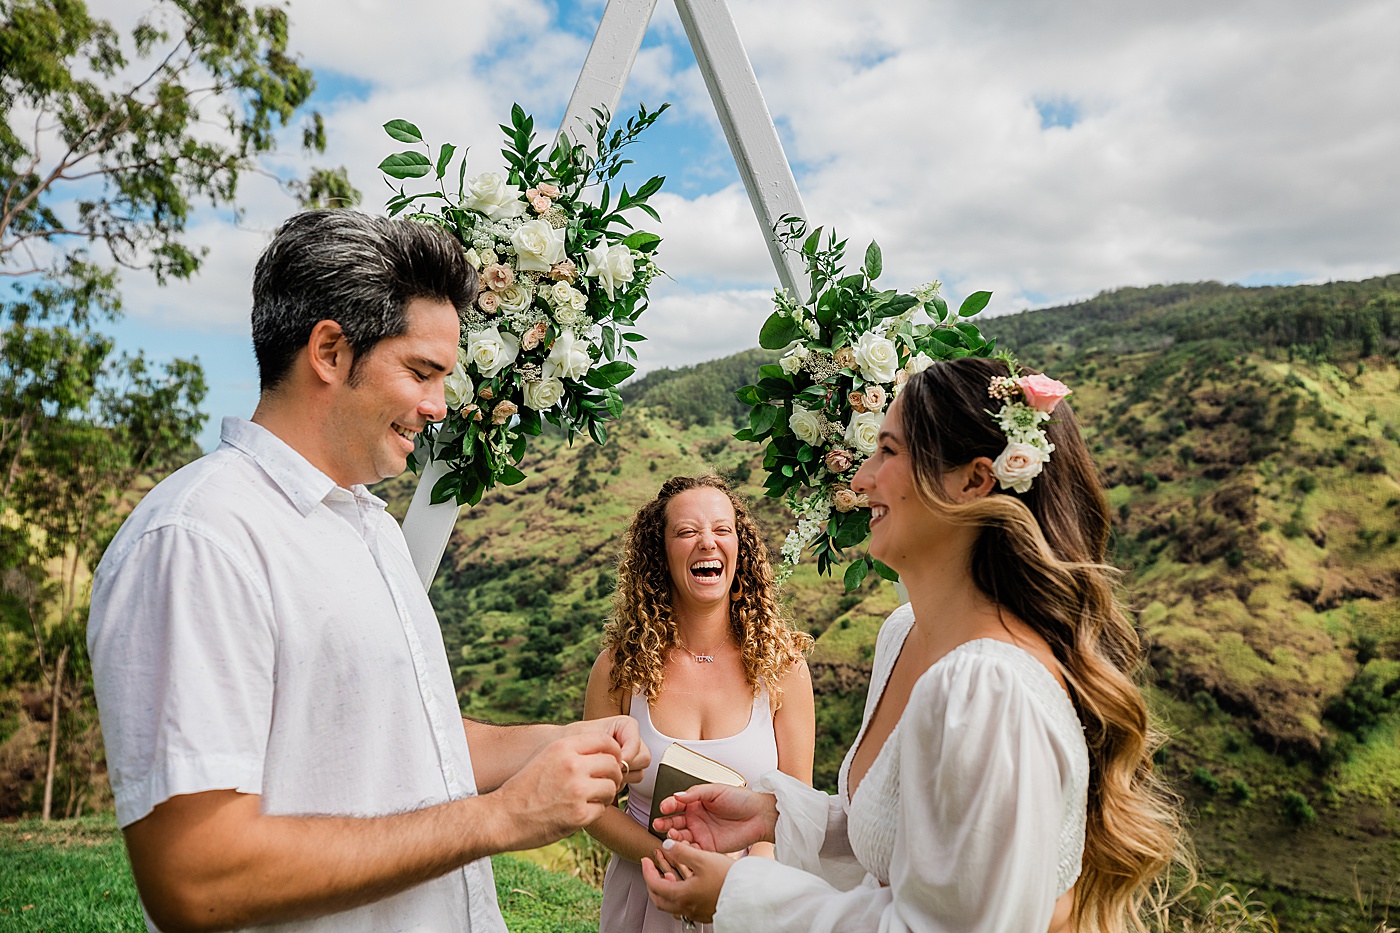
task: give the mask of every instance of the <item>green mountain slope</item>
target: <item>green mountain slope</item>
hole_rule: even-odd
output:
[[[1150,650],[1149,696],[1173,739],[1158,757],[1186,800],[1195,842],[1208,869],[1261,890],[1287,930],[1372,930],[1368,915],[1400,910],[1400,444],[1400,275],[1366,282],[1264,289],[1204,284],[1119,290],[1079,304],[985,321],[982,326],[1026,361],[1067,382],[1116,509],[1114,559]],[[620,536],[631,513],[671,474],[713,469],[732,477],[751,498],[774,553],[789,525],[783,509],[761,497],[758,449],[730,438],[741,410],[731,396],[772,355],[753,350],[725,360],[651,375],[627,388],[629,407],[606,448],[543,437],[527,456],[525,484],[496,491],[460,518],[434,591],[465,711],[489,719],[568,719],[581,713],[583,688],[608,608]],[[832,787],[841,755],[855,735],[878,624],[895,605],[894,589],[871,578],[856,594],[804,567],[785,587],[795,622],[819,636],[811,662],[819,695],[817,783]],[[412,478],[399,478],[385,490],[401,510]]]

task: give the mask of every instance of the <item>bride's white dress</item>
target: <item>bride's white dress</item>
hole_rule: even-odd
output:
[[[1053,676],[1030,654],[1009,644],[985,638],[969,642],[948,653],[920,676],[894,729],[851,798],[848,783],[849,768],[915,617],[906,603],[887,619],[879,635],[861,732],[842,765],[837,796],[823,794],[777,771],[766,773],[754,787],[777,795],[776,860],[742,858],[729,870],[713,921],[716,933],[747,931],[966,933],[1043,933],[1049,926],[1057,898],[1070,889],[1079,875],[1083,851],[1089,768],[1086,742],[1074,706]]]

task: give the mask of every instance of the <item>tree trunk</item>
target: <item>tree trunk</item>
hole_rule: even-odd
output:
[[[61,686],[70,646],[65,645],[58,658],[52,686],[51,719],[50,737],[44,795],[41,818],[44,823],[51,820],[53,787],[55,778],[61,699]]]

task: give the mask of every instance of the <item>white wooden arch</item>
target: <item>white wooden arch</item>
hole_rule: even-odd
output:
[[[786,215],[806,217],[796,183],[726,0],[674,0],[710,95],[783,286],[803,300],[807,297],[803,268],[797,258],[781,249],[773,233],[776,222]],[[560,127],[571,139],[593,119],[592,111],[599,106],[614,114],[658,0],[609,0]],[[445,470],[438,462],[426,464],[402,527],[417,571],[426,590],[431,585],[460,511],[454,503],[430,504],[431,489]]]

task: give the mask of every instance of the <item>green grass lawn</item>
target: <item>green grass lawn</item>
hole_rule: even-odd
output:
[[[0,930],[29,933],[143,933],[145,928],[122,840],[110,815],[44,825],[34,820],[0,825]],[[497,893],[508,928],[514,933],[590,933],[597,930],[601,892],[574,878],[551,872],[507,855],[494,859]]]

